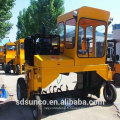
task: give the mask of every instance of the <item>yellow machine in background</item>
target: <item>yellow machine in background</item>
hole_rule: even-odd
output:
[[[5,44],[7,45],[4,46],[5,57],[4,55],[4,69],[6,74],[7,72],[7,74],[11,72],[11,70],[14,70],[14,65],[13,60],[15,59],[16,51],[15,43],[13,42],[9,42]]]
[[[24,39],[19,39],[21,40],[17,40],[16,43],[16,54],[14,62],[15,68],[14,66],[15,69],[14,70],[17,75],[20,74],[22,74],[22,70],[24,69],[25,58],[24,57]]]
[[[4,69],[4,46],[0,46],[0,64],[2,65],[2,69]]]
[[[103,92],[105,100],[110,103],[112,103],[116,100],[116,96],[117,96],[115,87],[109,82],[112,81],[112,75],[111,70],[106,62],[107,38],[107,34],[108,22],[110,14],[108,11],[87,7],[83,7],[76,10],[65,14],[58,17],[58,32],[60,36],[42,35],[38,34],[33,36],[27,37],[25,40],[25,78],[19,78],[17,82],[17,96],[19,100],[24,99],[34,99],[38,100],[42,99],[47,96],[48,98],[57,94],[59,95],[63,94],[65,97],[70,95],[74,97],[79,97],[81,94],[84,98],[89,94],[96,95],[94,96],[100,97],[100,90],[104,82],[105,84]],[[74,90],[66,91],[62,92],[58,87],[59,92],[55,93],[46,92],[46,94],[43,94],[43,89],[50,85],[61,73],[65,75],[71,72],[75,72],[77,75],[77,82]],[[41,105],[37,105],[33,112],[37,120],[41,118]]]
[[[106,45],[108,45],[107,54],[107,62],[111,68],[112,72],[112,76],[114,85],[116,86],[120,86],[120,57],[117,53],[117,49],[119,51],[120,50],[120,46],[117,45],[117,42],[120,42],[114,39],[112,40],[108,40],[108,44]]]

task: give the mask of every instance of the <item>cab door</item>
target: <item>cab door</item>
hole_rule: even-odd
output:
[[[106,51],[107,45],[106,47],[107,37],[107,29],[109,16],[109,12],[93,8],[86,7],[82,7],[84,8],[79,9],[78,14],[78,19],[77,26],[78,26],[76,31],[77,35],[76,40],[76,51],[75,64],[76,66],[85,65],[92,65],[105,64],[106,60]],[[99,15],[99,16],[96,14],[97,12]]]

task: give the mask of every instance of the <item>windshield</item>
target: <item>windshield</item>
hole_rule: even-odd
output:
[[[50,37],[46,38],[48,37],[44,38],[37,38],[36,41],[37,45],[39,42],[40,44],[45,46],[50,45],[54,46],[55,45],[59,45],[59,37],[53,38],[48,38]]]
[[[15,49],[15,45],[8,45],[7,48],[7,50],[12,51],[16,50]]]
[[[106,23],[104,21],[100,21],[86,18],[82,18],[81,20],[80,18],[79,25],[78,40],[78,56],[81,57],[103,57],[105,52],[105,43],[106,27]]]
[[[21,43],[21,49],[24,49],[24,43]]]
[[[37,54],[47,54],[45,55],[50,54],[58,54],[59,53],[60,45],[60,37],[58,36],[50,36],[48,37],[37,37],[35,41],[36,41],[36,47],[35,47]]]
[[[64,23],[62,22],[63,23],[59,23],[58,28],[58,33],[60,36],[60,42],[63,42],[64,40]]]
[[[107,62],[113,62],[113,60],[115,53],[115,46],[114,42],[107,42]]]
[[[120,61],[120,54],[119,50],[120,42],[118,42],[115,40],[108,40],[107,43],[107,63],[114,63]]]
[[[75,33],[76,27],[76,23],[75,19],[69,19],[71,20],[67,20],[66,23],[66,35],[65,46],[67,49],[71,49],[74,48],[75,44]]]

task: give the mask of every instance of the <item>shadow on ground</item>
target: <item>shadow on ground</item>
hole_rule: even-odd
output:
[[[85,99],[81,99],[79,100],[86,101],[85,106],[84,103],[79,105],[70,105],[64,106],[66,105],[63,106],[59,105],[61,106],[57,105],[59,106],[52,106],[46,105],[48,106],[43,106],[42,110],[43,114],[43,116],[41,117],[45,118],[49,116],[57,114],[71,111],[75,110],[84,109],[97,106],[108,107],[113,105],[111,104],[109,104],[103,101],[101,101],[99,102],[103,102],[99,104],[98,102],[98,104],[94,103],[97,99],[91,98],[92,97],[88,97]],[[90,105],[89,103],[90,101]]]
[[[10,102],[12,101],[5,103],[4,104],[0,104],[0,120],[34,120],[33,115],[32,117],[32,112],[29,106],[20,106],[16,105],[16,102]]]
[[[24,106],[16,105],[16,102],[14,101],[10,101],[3,104],[0,104],[0,120],[34,120],[34,119],[31,108],[30,106]],[[83,109],[91,107],[94,107],[98,105],[95,104],[91,105],[87,104],[89,105],[81,105],[63,106],[59,105],[55,106],[51,106],[47,105],[48,106],[43,106],[42,110],[43,114],[42,118],[46,118],[46,117],[57,114],[67,112],[78,109]],[[94,99],[89,97],[85,99],[87,102],[88,104],[91,99],[93,102],[97,99]],[[106,107],[112,106],[109,104],[103,103],[105,104],[101,106]]]

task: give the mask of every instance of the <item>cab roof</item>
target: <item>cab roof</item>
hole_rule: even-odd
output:
[[[72,11],[62,15],[58,16],[57,23],[61,23],[59,22],[65,21],[69,19],[73,18],[73,11],[77,11],[78,15],[78,19],[83,17],[90,18],[94,19],[103,20],[107,22],[108,22],[110,14],[110,12],[103,10],[95,8],[89,7],[83,6],[85,7],[82,7],[78,9]]]
[[[24,40],[26,39],[23,38],[18,40],[17,39],[16,43],[24,43]]]
[[[7,43],[5,44],[7,45],[17,45],[13,42],[9,42]]]

